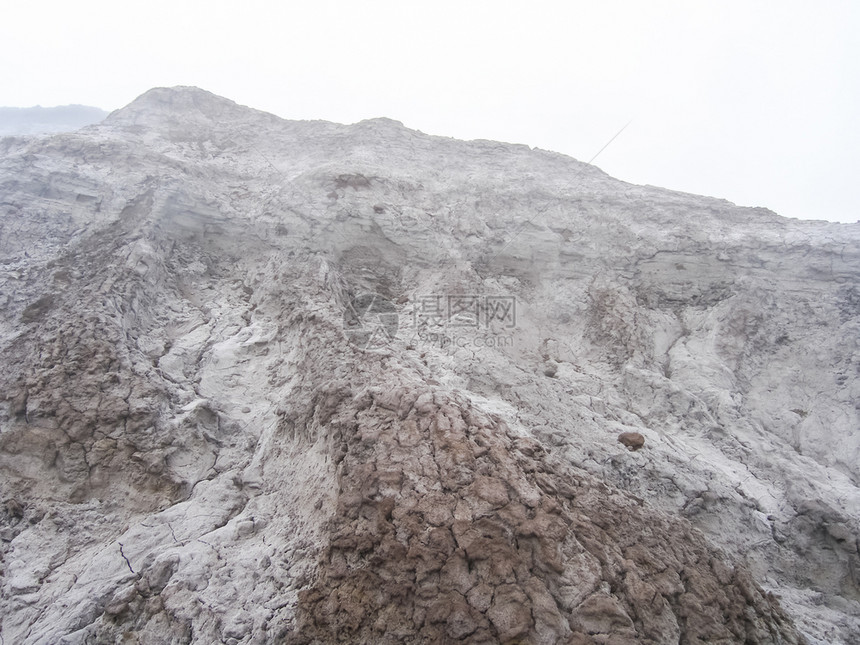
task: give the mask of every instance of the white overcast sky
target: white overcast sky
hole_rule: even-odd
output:
[[[2,0],[0,7],[0,106],[84,104],[115,110],[154,86],[195,85],[244,104],[292,119],[323,119],[346,123],[384,115],[424,132],[467,139],[487,138],[554,150],[587,161],[629,121],[630,125],[593,163],[619,179],[721,197],[746,206],[766,206],[787,217],[854,222],[860,220],[860,35],[860,2],[849,0],[790,1],[598,0],[560,2],[451,1],[411,2],[407,0],[239,2],[183,0],[136,2]]]

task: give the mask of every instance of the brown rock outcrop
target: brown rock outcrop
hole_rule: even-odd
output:
[[[747,572],[731,564],[683,520],[671,518],[556,461],[536,441],[515,435],[500,421],[479,411],[461,397],[429,389],[417,394],[406,387],[369,396],[344,397],[329,427],[343,442],[345,455],[339,467],[339,501],[331,526],[331,541],[322,558],[317,583],[301,593],[296,628],[287,639],[292,644],[354,642],[395,643],[635,643],[720,642],[795,643],[799,640],[777,604],[753,583]]]
[[[645,438],[641,433],[633,432],[624,432],[618,435],[618,441],[630,450],[635,451],[641,449],[645,443]]]

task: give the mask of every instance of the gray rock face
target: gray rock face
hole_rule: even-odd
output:
[[[860,370],[860,226],[784,220],[766,210],[614,180],[590,165],[529,147],[428,137],[384,118],[351,125],[284,121],[192,88],[154,89],[92,129],[40,139],[0,138],[0,451],[2,568],[0,614],[5,643],[334,643],[338,642],[603,643],[857,643],[860,630],[858,374]]]

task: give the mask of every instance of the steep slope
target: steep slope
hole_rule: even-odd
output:
[[[284,121],[193,88],[154,89],[98,126],[45,139],[2,138],[0,166],[0,393],[0,475],[4,493],[1,634],[5,642],[286,642],[801,643],[792,620],[809,642],[854,643],[860,630],[858,563],[858,419],[860,227],[785,220],[765,210],[739,208],[720,200],[625,184],[573,159],[520,146],[429,137],[384,118],[351,125]],[[633,452],[617,441],[621,432],[641,433],[645,447]]]

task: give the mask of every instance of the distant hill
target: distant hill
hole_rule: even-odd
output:
[[[85,126],[99,122],[107,116],[108,112],[96,107],[80,105],[68,105],[55,107],[44,107],[38,106],[26,108],[12,107],[0,107],[0,136],[15,135],[40,134],[73,131]]]

